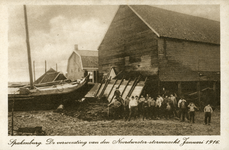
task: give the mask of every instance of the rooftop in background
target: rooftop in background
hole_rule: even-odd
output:
[[[53,68],[51,68],[46,72],[33,83],[36,84],[51,82],[60,80],[64,80],[67,79],[63,74],[63,73],[55,71]]]
[[[78,45],[75,45],[75,52],[74,50],[73,54],[74,52],[80,55],[82,61],[82,65],[84,69],[87,68],[98,68],[98,51],[96,50],[78,50]]]

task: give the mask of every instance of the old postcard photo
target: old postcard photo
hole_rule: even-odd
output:
[[[164,3],[147,1],[143,2],[135,1],[130,2],[122,1],[84,1],[74,2],[70,1],[36,2],[5,2],[0,11],[7,13],[0,17],[7,22],[2,25],[6,38],[2,38],[4,53],[2,71],[4,72],[1,79],[5,80],[1,94],[3,107],[1,119],[3,120],[1,140],[6,149],[36,148],[41,149],[114,149],[118,148],[125,149],[173,149],[177,148],[190,149],[198,149],[202,147],[210,149],[224,149],[228,146],[227,142],[228,136],[228,110],[227,93],[228,69],[227,48],[228,27],[226,1],[203,3],[193,1],[180,3],[164,1]]]

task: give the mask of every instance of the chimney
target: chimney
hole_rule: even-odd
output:
[[[76,51],[78,51],[78,45],[76,43],[74,46]]]

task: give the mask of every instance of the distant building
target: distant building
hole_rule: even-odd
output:
[[[115,67],[118,72],[125,70],[127,76],[132,74],[135,75],[141,74],[144,78],[148,76],[148,82],[152,82],[147,86],[146,90],[151,91],[156,91],[160,92],[163,88],[174,90],[179,93],[191,87],[195,89],[203,88],[202,85],[206,84],[214,89],[219,88],[220,76],[220,22],[198,17],[175,12],[150,6],[138,5],[128,6],[121,5],[113,19],[98,49],[99,53],[99,72],[105,74],[109,72],[111,67]]]
[[[34,82],[34,84],[38,84],[50,82],[58,81],[67,79],[63,73],[62,72],[58,72],[56,71],[52,68],[51,68],[46,72]]]
[[[75,45],[75,49],[70,56],[68,60],[67,71],[67,78],[71,80],[76,80],[81,78],[87,75],[88,74],[90,74],[90,81],[88,82],[97,82],[98,78],[98,51],[96,50],[78,50],[78,45]]]

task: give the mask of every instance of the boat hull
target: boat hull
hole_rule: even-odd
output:
[[[82,99],[86,94],[90,88],[87,83],[89,81],[87,80],[78,87],[80,88],[77,88],[72,91],[65,93],[57,92],[59,93],[53,94],[46,94],[48,95],[39,94],[19,95],[14,95],[12,94],[8,96],[8,111],[11,111],[14,105],[14,110],[17,111],[23,111],[44,110],[48,110],[55,109],[62,103],[65,105],[72,105],[76,101]]]

